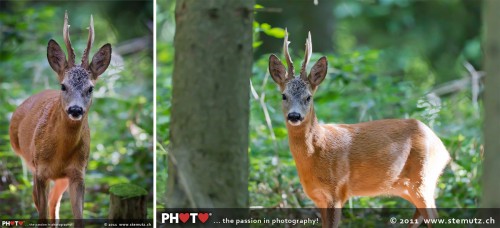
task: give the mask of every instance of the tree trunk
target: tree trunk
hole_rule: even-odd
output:
[[[499,138],[500,134],[500,91],[498,87],[500,83],[500,22],[498,19],[498,12],[500,12],[500,1],[496,0],[484,1],[484,22],[486,34],[485,39],[485,68],[486,72],[485,91],[484,104],[485,110],[484,131],[485,145],[483,173],[482,181],[483,187],[483,194],[481,207],[492,208],[500,208],[500,199],[498,191],[500,188],[500,182],[498,178],[500,171],[500,142]]]
[[[110,187],[110,206],[108,218],[113,220],[114,219],[120,220],[127,219],[147,219],[147,206],[146,201],[147,191],[141,187],[131,184],[118,184]]]
[[[249,111],[249,81],[252,65],[252,41],[253,1],[245,0],[215,0],[211,1],[189,0],[178,0],[176,4],[176,32],[174,40],[175,53],[173,77],[170,141],[167,193],[167,207],[172,208],[209,208],[225,207],[229,208],[248,207],[248,133]]]

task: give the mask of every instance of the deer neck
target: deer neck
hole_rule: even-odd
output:
[[[59,147],[64,148],[71,150],[81,143],[83,131],[83,127],[87,125],[87,113],[85,113],[80,121],[75,121],[70,119],[61,104],[60,99],[55,105],[55,110],[59,110],[55,116],[56,118],[54,122],[55,124],[55,133],[59,139],[58,142],[62,142],[61,145],[58,145]]]
[[[313,108],[302,124],[298,126],[292,126],[287,121],[288,136],[290,149],[295,159],[302,157],[308,157],[314,154],[316,146],[317,139],[321,132],[321,127],[319,124]]]

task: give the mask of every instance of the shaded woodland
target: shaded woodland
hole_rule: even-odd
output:
[[[481,177],[483,172],[484,146],[483,134],[484,114],[484,86],[482,2],[454,0],[446,1],[354,1],[341,0],[331,1],[305,1],[257,1],[254,7],[253,35],[254,61],[250,80],[249,163],[249,206],[272,208],[287,208],[314,207],[301,188],[294,162],[288,147],[287,132],[281,108],[281,95],[269,76],[268,69],[269,53],[281,55],[285,27],[290,31],[292,59],[302,59],[304,42],[308,31],[312,31],[313,62],[323,55],[327,56],[329,63],[328,75],[315,96],[315,110],[319,120],[324,123],[354,123],[387,118],[415,118],[429,125],[443,141],[452,158],[452,162],[447,166],[438,183],[436,205],[442,208],[474,208],[480,205],[482,193]],[[171,144],[169,132],[172,100],[172,75],[174,71],[176,25],[175,18],[176,2],[159,0],[157,4],[157,38],[158,42],[157,85],[158,115],[157,160],[158,164],[157,181],[157,207],[168,207],[170,200],[167,184]],[[411,204],[403,199],[382,197],[377,198],[357,197],[349,200],[345,206],[345,213],[349,213],[349,208],[411,208]],[[363,218],[348,215],[347,220],[362,223]],[[207,74],[205,76],[218,80],[219,76]]]
[[[10,146],[8,130],[9,121],[15,108],[28,97],[45,89],[57,89],[61,87],[47,61],[47,44],[50,39],[55,39],[59,44],[64,45],[62,33],[65,9],[69,14],[71,38],[78,62],[86,45],[90,15],[93,15],[95,27],[95,40],[91,55],[101,46],[106,43],[111,43],[113,50],[112,62],[107,70],[97,81],[93,97],[93,103],[89,115],[89,126],[91,130],[91,151],[85,179],[86,189],[84,208],[84,218],[107,218],[110,203],[109,190],[110,186],[121,183],[131,183],[144,187],[148,192],[147,202],[153,202],[153,36],[153,2],[141,1],[124,3],[119,1],[99,2],[59,2],[1,1],[0,6],[0,53],[0,101],[2,106],[0,113],[0,209],[0,218],[36,218],[37,214],[32,198],[32,179],[31,174],[15,154]],[[62,219],[72,218],[71,206],[67,192],[61,202],[60,214]],[[153,203],[148,203],[148,217],[153,218]],[[115,12],[120,7],[120,13]]]

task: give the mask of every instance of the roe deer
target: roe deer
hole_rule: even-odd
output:
[[[306,67],[313,51],[310,33],[306,42],[305,55],[299,77],[295,77],[293,65],[288,49],[288,33],[284,39],[284,53],[288,67],[288,71],[277,56],[272,54],[269,60],[269,71],[273,80],[277,83],[282,94],[282,106],[288,132],[289,146],[297,168],[301,184],[306,194],[315,204],[320,209],[323,227],[337,227],[339,223],[341,208],[349,197],[387,195],[399,196],[409,201],[417,208],[414,214],[414,219],[431,218],[437,217],[434,195],[437,180],[450,159],[449,154],[442,142],[430,128],[415,119],[387,119],[354,124],[319,124],[315,114],[312,97],[327,73],[327,57],[321,57],[307,75]]]
[[[84,196],[84,177],[89,155],[90,143],[90,136],[87,115],[92,102],[92,93],[96,80],[108,68],[111,58],[111,44],[105,44],[93,57],[90,63],[88,59],[94,38],[93,19],[91,15],[87,46],[83,54],[81,65],[75,65],[75,56],[69,36],[68,16],[66,11],[64,21],[63,35],[68,54],[68,60],[58,43],[52,39],[48,42],[47,57],[50,66],[57,74],[61,90],[46,90],[30,97],[21,104],[14,113],[12,117],[9,131],[11,144],[14,150],[25,162],[33,173],[33,199],[39,215],[39,219],[47,219],[49,213],[51,219],[59,219],[59,206],[62,195],[68,187],[74,219],[82,219]],[[54,186],[49,194],[50,180],[54,181]]]

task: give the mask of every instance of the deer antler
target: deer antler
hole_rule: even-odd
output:
[[[304,60],[302,63],[301,71],[300,72],[300,76],[303,80],[307,81],[307,64],[309,63],[312,53],[312,45],[311,34],[309,31],[308,36],[307,40],[306,38],[305,49],[305,55]]]
[[[67,11],[65,12],[64,25],[63,32],[64,42],[65,42],[68,54],[68,67],[73,67],[75,64],[75,56],[74,51],[71,44],[69,33],[68,16]]]
[[[93,44],[94,38],[94,27],[93,18],[91,14],[90,19],[89,34],[88,39],[87,46],[83,53],[82,60],[81,64],[83,68],[87,69],[89,65],[89,59],[88,61],[90,51]]]
[[[294,68],[292,60],[290,56],[290,54],[288,50],[288,46],[290,42],[288,40],[288,33],[286,27],[285,30],[285,35],[283,49],[284,49],[284,53],[286,60],[288,68],[287,77],[288,78],[293,78],[294,76]]]

